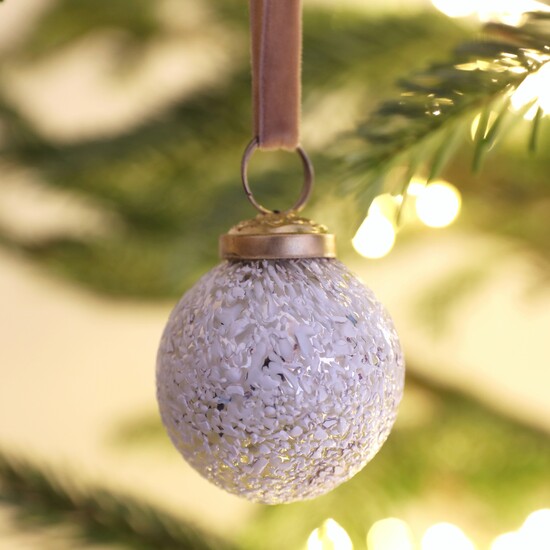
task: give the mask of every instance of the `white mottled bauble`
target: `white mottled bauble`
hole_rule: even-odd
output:
[[[371,292],[340,262],[332,258],[291,260],[226,261],[212,270],[184,295],[171,314],[162,338],[157,361],[157,391],[161,417],[176,448],[201,475],[225,490],[257,502],[276,504],[312,498],[326,493],[357,473],[378,451],[386,439],[395,420],[404,385],[404,363],[399,341],[390,317]]]

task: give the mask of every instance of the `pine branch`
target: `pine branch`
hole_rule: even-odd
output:
[[[80,0],[76,2],[69,0],[60,0],[52,4],[41,19],[34,31],[17,52],[19,57],[24,60],[40,60],[64,47],[70,46],[83,37],[99,29],[111,30],[115,28],[124,30],[126,41],[136,48],[141,48],[164,31],[158,20],[155,3],[147,0],[133,0],[131,10],[127,0],[112,0],[98,4],[97,0]]]
[[[108,231],[108,238],[84,238],[68,235],[32,243],[4,235],[9,244],[43,265],[77,281],[109,294],[145,297],[178,296],[200,274],[217,261],[217,236],[235,223],[255,214],[243,198],[238,179],[238,162],[251,131],[250,74],[248,57],[242,55],[227,80],[182,98],[175,104],[116,136],[61,145],[44,138],[19,112],[0,101],[0,117],[7,137],[0,146],[0,156],[8,162],[34,170],[45,185],[83,196],[121,222]],[[376,82],[365,94],[365,104],[384,94],[391,84],[388,66],[399,75],[413,60],[427,56],[434,43],[448,39],[456,43],[465,32],[452,21],[435,13],[371,18],[353,11],[309,8],[305,23],[304,95],[306,107],[311,96],[334,85],[366,88],[366,83]],[[253,184],[263,202],[276,208],[294,202],[296,194],[295,182],[301,178],[300,166],[284,156],[283,163],[253,174]],[[215,9],[213,17],[237,29],[233,34],[241,41],[245,52],[248,39],[246,5],[240,0],[211,0]],[[331,188],[336,178],[328,157],[320,152],[314,159],[317,170],[317,196]],[[85,23],[75,21],[76,29],[66,33],[76,36]],[[92,17],[89,23],[104,24]],[[41,25],[41,33],[46,33],[47,25]]]
[[[109,230],[109,238],[66,237],[33,243],[11,240],[8,244],[58,272],[110,294],[149,297],[177,295],[216,260],[216,237],[233,223],[252,214],[241,193],[237,178],[237,162],[250,133],[250,85],[248,61],[243,55],[226,83],[201,90],[119,136],[59,146],[41,137],[21,115],[0,102],[0,115],[7,138],[0,153],[7,161],[34,169],[45,184],[85,196],[99,207],[113,213],[121,223]],[[333,160],[321,152],[314,157],[318,177],[317,198],[333,190],[334,181],[347,181],[347,197],[355,193],[360,204],[349,214],[363,216],[371,200],[397,174],[393,184],[404,191],[411,177],[422,170],[433,179],[441,172],[462,140],[476,112],[492,113],[479,124],[474,156],[479,166],[493,145],[523,113],[511,113],[508,102],[511,92],[546,59],[547,19],[535,14],[521,29],[496,24],[488,27],[496,39],[461,46],[449,64],[440,64],[402,83],[406,91],[400,100],[386,103],[358,132],[355,148],[339,140],[339,156],[346,161],[347,177],[335,173]],[[364,105],[385,95],[393,74],[403,73],[414,61],[431,55],[434,43],[458,43],[466,33],[450,19],[427,13],[403,17],[373,17],[358,13],[310,8],[305,19],[304,93],[306,112],[310,96],[329,86],[365,89]],[[279,168],[254,174],[254,185],[267,204],[289,204],[295,197],[294,182],[301,174]],[[214,18],[230,26],[245,45],[248,39],[246,7],[241,0],[210,0]],[[107,27],[133,25],[131,17],[127,24],[115,7],[100,18],[65,20],[58,7],[56,18],[72,28],[65,32],[75,37]],[[529,141],[534,149],[544,130],[539,112]],[[40,27],[43,34],[52,23]]]
[[[484,32],[495,37],[466,43],[457,48],[449,62],[432,65],[427,69],[399,82],[402,92],[399,98],[383,102],[366,121],[358,126],[356,136],[359,140],[358,148],[346,157],[349,173],[372,173],[369,182],[388,172],[393,165],[410,163],[414,157],[416,164],[424,164],[427,173],[433,178],[439,174],[450,156],[452,141],[449,137],[471,123],[475,114],[481,112],[475,141],[474,168],[478,168],[485,152],[503,133],[503,118],[510,115],[509,98],[524,80],[550,60],[550,17],[544,13],[530,13],[525,24],[518,28],[502,24],[490,23],[485,26]],[[348,190],[357,192],[362,183],[353,178]],[[536,120],[530,144],[535,145],[540,114]],[[491,112],[497,112],[497,118],[491,123]],[[514,114],[518,121],[525,111]]]
[[[57,525],[61,524],[71,526],[79,538],[90,543],[105,543],[118,544],[128,548],[142,550],[232,550],[234,546],[200,530],[166,512],[128,496],[97,488],[84,490],[71,482],[24,460],[14,458],[0,450],[0,502],[16,510],[16,520],[23,526]]]

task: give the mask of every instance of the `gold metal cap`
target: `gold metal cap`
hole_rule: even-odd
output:
[[[219,241],[220,257],[231,260],[320,258],[336,258],[335,236],[328,233],[327,228],[308,219],[300,217],[294,212],[273,213],[258,214],[254,219],[244,221],[233,227],[228,233],[221,236]]]

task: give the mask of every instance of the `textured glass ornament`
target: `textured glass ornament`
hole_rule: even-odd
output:
[[[378,451],[391,431],[404,388],[404,361],[392,320],[374,296],[336,257],[335,238],[324,227],[299,216],[312,191],[315,169],[299,141],[301,42],[301,1],[278,2],[255,0],[250,1],[254,103],[254,136],[244,151],[240,174],[246,197],[260,214],[253,219],[241,222],[220,238],[220,254],[224,261],[189,290],[173,310],[162,337],[157,362],[157,394],[162,419],[175,446],[198,472],[223,489],[257,502],[275,504],[313,498],[329,491],[356,474]],[[295,204],[284,212],[268,210],[255,199],[248,180],[248,163],[256,150],[295,150],[305,171],[302,190]]]
[[[162,419],[175,446],[199,473],[225,490],[258,502],[276,504],[311,498],[324,494],[355,475],[379,450],[391,430],[403,392],[404,363],[399,341],[390,317],[371,292],[339,260],[327,258],[225,261],[211,271],[184,295],[171,314],[162,338],[157,361],[157,392]]]

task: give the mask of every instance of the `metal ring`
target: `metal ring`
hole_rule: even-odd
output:
[[[301,159],[304,171],[304,182],[300,196],[295,204],[290,209],[281,212],[285,214],[292,212],[298,212],[303,209],[309,198],[313,189],[314,175],[314,171],[313,166],[306,152],[301,146],[297,146],[295,151],[297,152]],[[264,214],[279,213],[281,211],[273,211],[264,207],[255,200],[248,181],[248,165],[253,154],[259,147],[259,138],[255,137],[248,145],[243,155],[241,166],[241,175],[243,187],[246,195],[251,204],[260,212]]]

